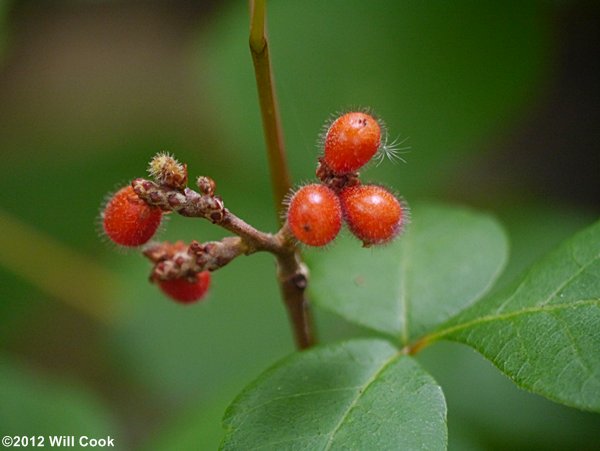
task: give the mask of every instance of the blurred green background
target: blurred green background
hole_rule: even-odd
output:
[[[210,174],[229,208],[262,230],[276,230],[251,61],[247,45],[248,9],[244,1],[0,1],[0,434],[113,436],[118,449],[215,449],[221,437],[220,418],[227,404],[246,383],[294,348],[274,279],[273,260],[266,254],[241,259],[214,275],[212,292],[207,302],[187,308],[170,303],[147,280],[149,265],[136,252],[117,252],[97,235],[97,211],[106,193],[144,173],[150,156],[166,149],[188,164],[191,176]],[[502,280],[507,281],[552,246],[597,218],[600,211],[599,87],[600,9],[597,2],[456,2],[309,0],[300,2],[271,1],[268,14],[272,54],[291,169],[295,183],[313,179],[319,130],[330,113],[353,106],[370,106],[386,121],[391,137],[408,138],[407,164],[372,166],[364,171],[365,178],[386,182],[410,201],[427,198],[469,205],[495,213],[508,230],[512,246],[510,263]],[[566,408],[521,391],[474,352],[455,344],[441,344],[422,353],[420,359],[442,386],[447,397],[451,449],[594,449],[600,442],[600,417]],[[222,231],[202,221],[172,217],[160,238],[210,240],[224,236]],[[322,311],[316,312],[322,342],[368,333]]]

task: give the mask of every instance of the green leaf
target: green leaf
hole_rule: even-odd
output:
[[[405,234],[383,248],[363,249],[356,240],[343,240],[326,252],[311,255],[309,261],[311,272],[311,298],[319,305],[335,312],[349,320],[401,339],[405,343],[428,332],[480,298],[498,276],[506,261],[508,244],[503,230],[492,217],[466,209],[445,206],[419,205],[413,209],[412,220]]]
[[[505,290],[480,302],[451,321],[438,332],[425,340],[430,341],[440,338],[447,338],[468,344],[478,350],[521,387],[567,405],[600,412],[600,221],[591,227],[579,233],[534,265],[517,283]]]
[[[387,342],[380,340],[356,340],[327,346],[292,355],[266,372],[240,394],[225,414],[224,422],[227,432],[222,447],[226,449],[259,449],[263,450],[300,449],[445,449],[447,441],[445,401],[441,389],[429,374],[424,371],[415,360],[402,354]]]

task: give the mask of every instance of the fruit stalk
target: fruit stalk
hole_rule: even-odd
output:
[[[200,177],[197,181],[199,192],[190,188],[180,189],[163,186],[149,180],[138,178],[132,181],[133,190],[148,206],[157,207],[166,212],[175,212],[187,217],[195,217],[204,218],[238,236],[227,237],[218,242],[190,245],[191,251],[182,249],[175,255],[172,251],[174,246],[157,244],[146,249],[145,255],[156,264],[152,279],[161,280],[205,270],[216,270],[239,256],[262,252],[272,253],[277,259],[277,278],[281,293],[293,328],[296,345],[300,349],[305,349],[315,344],[310,307],[304,295],[308,277],[307,269],[300,259],[297,251],[296,242],[286,224],[275,234],[265,233],[255,228],[225,208],[223,200],[214,194],[214,181],[206,177]],[[209,191],[205,189],[206,182],[212,187]]]

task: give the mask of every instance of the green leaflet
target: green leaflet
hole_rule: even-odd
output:
[[[466,209],[436,205],[418,205],[413,208],[412,221],[405,234],[389,245],[379,248],[365,249],[354,239],[343,239],[326,252],[309,255],[311,273],[310,296],[315,303],[336,313],[349,320],[401,339],[404,344],[430,331],[480,298],[497,278],[506,261],[508,244],[503,230],[492,217]]]
[[[266,372],[241,393],[225,414],[224,423],[227,432],[222,449],[266,450],[297,449],[325,450],[336,449],[445,449],[447,441],[445,401],[440,388],[429,374],[424,371],[415,360],[402,354],[387,342],[380,340],[355,340],[321,347],[290,356]]]
[[[425,339],[425,342],[445,338],[465,343],[478,350],[521,387],[567,405],[600,412],[600,221],[567,241],[536,264],[515,284],[502,292],[483,300],[449,322],[436,333]]]

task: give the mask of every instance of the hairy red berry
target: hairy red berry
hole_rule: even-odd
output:
[[[358,238],[363,241],[364,246],[387,243],[400,233],[406,221],[408,210],[394,195],[384,188],[374,185],[361,185],[347,188],[341,192],[340,199],[345,219],[351,232]]]
[[[158,284],[161,290],[170,298],[180,303],[189,304],[201,300],[206,294],[210,286],[211,277],[211,273],[206,271],[195,274],[195,278],[191,280],[185,277],[167,280],[158,280]]]
[[[343,174],[355,172],[369,161],[378,151],[381,141],[381,127],[377,120],[367,113],[361,112],[350,112],[341,116],[332,123],[325,135],[324,152],[324,160],[327,165],[334,173]]]
[[[337,236],[342,224],[342,215],[339,199],[331,189],[323,185],[313,184],[300,188],[293,196],[290,201],[287,216],[288,225],[295,237],[303,243],[313,246],[322,246],[330,242]]]
[[[123,246],[132,247],[138,246],[143,244],[150,240],[155,233],[159,226],[162,218],[162,212],[160,208],[151,206],[147,204],[136,194],[131,186],[127,186],[117,191],[107,203],[102,213],[102,224],[104,233],[115,243]]]

